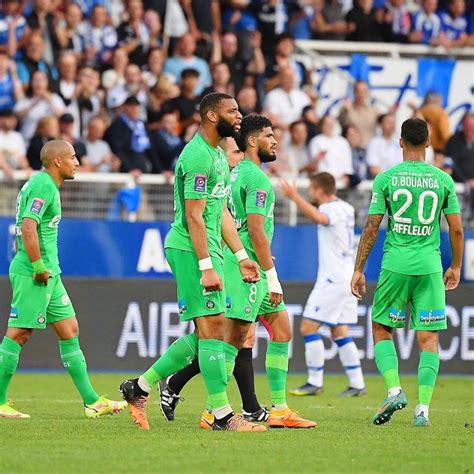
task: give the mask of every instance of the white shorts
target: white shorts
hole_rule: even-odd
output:
[[[350,287],[350,282],[346,281],[334,283],[327,280],[321,282],[317,281],[308,299],[303,312],[303,317],[309,319],[331,326],[350,324],[356,324],[358,316],[357,311],[357,299],[352,295]]]

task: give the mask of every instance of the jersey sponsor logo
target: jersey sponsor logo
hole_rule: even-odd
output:
[[[409,235],[414,236],[430,236],[434,230],[434,226],[430,226],[422,225],[424,226],[407,224],[395,223],[393,226],[393,232],[401,234]]]
[[[194,191],[197,192],[206,192],[207,182],[207,175],[203,174],[195,174],[194,179]]]
[[[378,201],[378,194],[377,192],[373,192],[372,194],[371,203],[376,204]]]
[[[18,317],[18,312],[17,308],[16,308],[12,306],[10,312],[9,318],[12,319],[17,319]]]
[[[258,207],[265,208],[266,204],[267,196],[267,192],[264,190],[257,190],[256,193],[256,207]]]
[[[219,199],[224,199],[229,197],[230,193],[230,185],[226,186],[224,182],[218,182],[214,187],[211,192],[210,195],[211,197]]]
[[[51,228],[57,228],[59,225],[60,220],[61,222],[61,215],[57,215],[49,222],[48,227]]]
[[[44,205],[45,201],[43,199],[36,197],[34,198],[30,208],[30,212],[37,214],[39,214]]]
[[[406,310],[401,310],[394,308],[389,308],[389,312],[388,317],[394,322],[404,322],[406,318]]]
[[[420,322],[421,322],[428,325],[431,323],[435,323],[437,322],[444,321],[446,317],[445,310],[446,309],[438,309],[436,310],[421,310],[420,313],[419,318],[420,316]]]

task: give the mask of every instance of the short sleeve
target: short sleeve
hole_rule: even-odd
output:
[[[29,218],[35,220],[39,224],[46,210],[50,205],[55,194],[51,192],[51,189],[46,186],[38,184],[40,185],[35,185],[29,189],[26,197],[26,201],[25,210],[22,217],[25,218]]]
[[[451,177],[447,177],[446,182],[446,190],[447,196],[446,194],[445,200],[443,204],[443,211],[445,215],[450,214],[455,214],[460,213],[460,208],[457,196],[455,190],[453,179]]]
[[[212,164],[211,155],[207,156],[203,153],[199,153],[199,151],[196,148],[183,151],[182,162],[182,167],[184,179],[184,199],[206,199],[208,196],[208,182]]]
[[[336,218],[335,213],[331,210],[331,205],[325,204],[321,204],[318,209],[320,213],[324,214],[329,220],[328,226],[334,225]]]
[[[372,195],[368,213],[369,215],[376,214],[385,214],[386,210],[385,191],[385,182],[384,173],[380,173],[382,174],[377,175],[373,183]]]
[[[253,176],[246,186],[246,193],[245,206],[247,214],[252,214],[267,215],[267,205],[272,189],[271,184],[267,176],[262,173],[258,173]]]

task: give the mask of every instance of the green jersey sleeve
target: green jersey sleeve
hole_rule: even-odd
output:
[[[212,164],[212,156],[207,156],[201,152],[198,156],[194,156],[191,149],[186,155],[182,157],[182,169],[184,177],[184,199],[206,199],[208,196],[208,181]]]
[[[30,218],[34,220],[39,224],[45,212],[53,200],[54,196],[50,188],[41,183],[30,186],[26,197],[26,201],[22,218]]]
[[[460,213],[460,208],[457,196],[455,192],[455,188],[453,180],[449,175],[446,181],[446,191],[447,195],[443,204],[443,211],[445,215],[449,214],[453,214]]]
[[[385,196],[386,182],[385,177],[383,173],[377,175],[373,183],[372,195],[368,213],[369,215],[376,214],[385,214],[387,209]]]
[[[252,175],[252,179],[247,181],[246,188],[246,199],[245,206],[246,214],[254,214],[267,215],[267,202],[269,199],[272,189],[271,184],[267,176],[263,173],[259,172]]]

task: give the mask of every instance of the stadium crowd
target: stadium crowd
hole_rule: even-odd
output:
[[[242,0],[2,0],[0,15],[0,167],[8,178],[16,169],[31,170],[40,169],[39,151],[45,142],[54,138],[63,138],[73,143],[82,171],[123,172],[137,177],[144,173],[161,173],[172,176],[177,156],[199,127],[198,105],[203,95],[213,91],[226,92],[236,97],[242,114],[263,113],[272,119],[279,142],[277,162],[268,166],[268,173],[289,178],[324,171],[332,173],[342,186],[354,186],[401,161],[394,109],[381,111],[370,99],[368,83],[359,81],[354,84],[353,99],[345,99],[338,116],[319,116],[316,107],[318,97],[311,82],[311,73],[295,56],[295,39],[319,39],[419,43],[443,46],[447,48],[474,45],[474,11],[461,0],[379,0],[279,0],[258,1]],[[424,118],[430,125],[432,141],[428,159],[474,189],[474,114],[466,113],[460,130],[452,131],[439,95],[429,93],[420,107],[413,106],[413,114]]]

